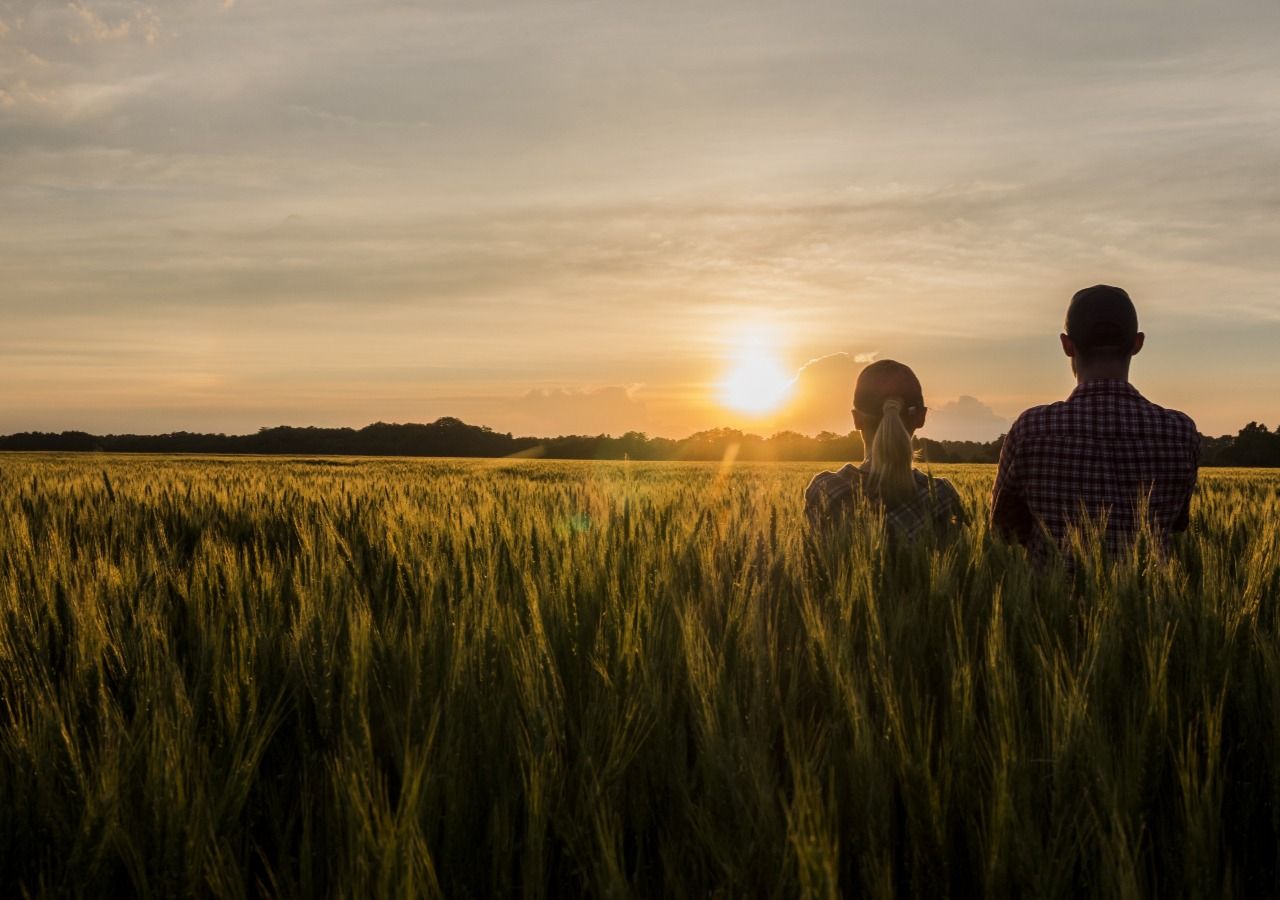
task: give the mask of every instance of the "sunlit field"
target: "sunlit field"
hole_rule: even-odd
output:
[[[963,493],[973,524],[954,541],[893,548],[873,516],[822,543],[806,540],[800,495],[815,466],[219,458],[0,456],[0,886],[5,896],[764,896],[1212,897],[1280,891],[1280,472],[1204,471],[1189,534],[1164,562],[1142,541],[1130,559],[1106,560],[1083,535],[1074,572],[1038,565],[987,533],[984,510],[993,467],[939,467]]]

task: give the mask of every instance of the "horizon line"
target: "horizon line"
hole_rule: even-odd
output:
[[[176,435],[194,435],[211,437],[246,438],[266,432],[281,430],[346,431],[355,433],[379,426],[403,428],[437,426],[443,423],[455,423],[470,428],[476,428],[517,440],[531,440],[544,441],[568,438],[583,438],[620,440],[629,435],[641,436],[646,440],[660,440],[678,442],[717,432],[736,433],[743,437],[770,440],[782,435],[792,434],[813,440],[847,439],[859,433],[856,428],[845,432],[837,432],[827,429],[814,433],[785,428],[767,434],[724,425],[699,430],[678,438],[632,429],[616,434],[612,432],[574,432],[551,435],[518,434],[512,431],[500,431],[491,426],[468,422],[456,416],[445,415],[428,422],[390,422],[379,420],[361,426],[339,425],[293,425],[283,424],[260,426],[256,431],[237,433],[180,429],[160,432],[111,431],[97,433],[75,428],[56,430],[23,430],[0,435],[0,439],[31,435],[50,435],[55,436],[82,435],[105,438],[119,437],[158,438]],[[916,439],[944,443],[991,444],[1004,438],[1009,433],[1005,430],[986,440],[964,439],[915,435]],[[1251,426],[1266,427],[1264,423],[1252,420],[1237,429],[1236,434]],[[1215,436],[1197,431],[1203,438],[1232,437],[1230,433]]]

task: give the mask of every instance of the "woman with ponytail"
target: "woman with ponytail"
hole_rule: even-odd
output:
[[[812,526],[821,527],[847,516],[862,497],[883,509],[890,532],[900,538],[913,538],[927,530],[956,527],[964,522],[964,511],[955,488],[945,479],[931,477],[913,467],[912,434],[925,423],[926,411],[919,381],[910,367],[890,359],[870,363],[859,375],[855,389],[853,419],[866,447],[866,458],[860,466],[849,464],[838,471],[820,473],[810,482],[805,495],[806,514]]]

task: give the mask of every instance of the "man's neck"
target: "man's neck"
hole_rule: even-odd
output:
[[[1077,369],[1075,373],[1077,384],[1100,381],[1129,381],[1129,369],[1128,365],[1120,366],[1104,366],[1090,367],[1086,369]]]

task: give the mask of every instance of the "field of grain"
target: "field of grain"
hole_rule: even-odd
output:
[[[799,496],[814,466],[4,455],[0,460],[0,881],[4,896],[854,896],[1193,897],[1280,893],[1280,473],[1204,471],[1189,533],[1163,561],[1144,540],[1129,559],[1105,560],[1083,535],[1076,571],[1038,565],[988,534],[983,520],[992,467],[939,467],[961,489],[974,523],[953,542],[891,547],[873,516],[821,543],[806,540]]]

